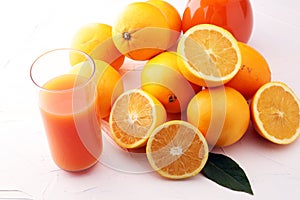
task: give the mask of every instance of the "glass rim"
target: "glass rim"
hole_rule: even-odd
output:
[[[41,90],[43,90],[49,92],[65,92],[70,91],[76,89],[84,88],[87,84],[88,85],[95,75],[96,73],[96,68],[94,60],[86,53],[80,50],[71,48],[58,48],[50,50],[49,50],[43,53],[36,58],[31,65],[30,70],[30,77],[35,86]],[[32,72],[36,62],[41,58],[46,55],[52,52],[56,52],[54,51],[72,51],[77,52],[81,54],[86,57],[88,61],[92,64],[93,68],[91,73],[87,80],[83,83],[75,86],[71,88],[67,89],[58,89],[60,90],[52,89],[47,89],[41,85],[37,83],[33,77],[33,73]],[[54,76],[53,78],[55,78]]]

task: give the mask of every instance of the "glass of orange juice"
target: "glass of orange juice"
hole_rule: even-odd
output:
[[[66,171],[79,171],[87,169],[96,164],[102,152],[102,138],[100,122],[97,119],[97,93],[96,86],[95,65],[92,59],[86,54],[80,51],[73,49],[56,49],[47,52],[38,57],[33,63],[30,69],[30,76],[38,91],[38,102],[52,157],[57,166]],[[72,66],[70,62],[70,54],[78,54],[77,56],[82,58],[82,62]],[[69,72],[73,67],[78,67],[81,69],[75,74]]]

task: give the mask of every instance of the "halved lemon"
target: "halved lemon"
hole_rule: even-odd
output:
[[[285,84],[281,82],[269,82],[262,86],[255,94],[251,103],[251,111],[252,119],[254,126],[258,133],[268,140],[275,143],[280,144],[288,144],[293,142],[299,137],[300,133],[300,103],[298,98],[294,92]]]
[[[172,120],[174,121],[169,121],[157,127],[152,133],[147,143],[146,149],[147,155],[148,160],[153,169],[158,172],[161,176],[172,179],[182,179],[194,176],[198,174],[202,169],[207,161],[209,152],[207,143],[204,137],[200,131],[194,126],[186,121],[178,120]]]
[[[241,53],[237,41],[230,32],[218,26],[210,24],[201,24],[193,27],[183,34],[183,35],[180,39],[177,50],[178,54],[182,56],[184,61],[180,66],[180,70],[185,77],[190,81],[201,86],[213,87],[225,84],[235,76],[241,67]]]
[[[111,133],[114,140],[121,147],[130,149],[145,146],[150,135],[153,130],[159,125],[166,121],[166,111],[162,104],[154,97],[147,93],[139,89],[133,89],[125,92],[120,95],[116,100],[111,110],[109,121]]]

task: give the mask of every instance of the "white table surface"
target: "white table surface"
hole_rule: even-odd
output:
[[[112,24],[119,11],[133,0],[89,0],[73,1],[51,0],[46,1],[36,0],[14,0],[10,1],[1,1],[0,6],[0,109],[0,199],[145,199],[267,199],[298,199],[300,195],[300,139],[287,146],[279,146],[266,141],[256,134],[251,127],[244,137],[237,143],[232,146],[216,150],[234,159],[245,171],[250,181],[254,192],[254,196],[230,190],[220,186],[207,179],[201,174],[189,179],[181,181],[171,181],[162,178],[149,168],[144,154],[123,152],[116,148],[107,136],[103,136],[105,145],[103,154],[99,163],[91,169],[83,173],[73,174],[59,169],[53,162],[51,158],[35,98],[35,89],[29,78],[29,69],[31,64],[37,56],[47,50],[62,47],[69,47],[71,38],[79,27],[88,23],[97,22]],[[300,11],[300,1],[272,0],[251,0],[254,12],[254,30],[249,44],[261,52],[266,58],[271,68],[273,80],[285,81],[300,97]],[[168,0],[182,13],[186,4],[187,0]]]

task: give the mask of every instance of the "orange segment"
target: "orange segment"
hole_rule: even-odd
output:
[[[230,32],[220,27],[209,24],[200,24],[202,25],[197,25],[188,30],[180,39],[177,51],[184,58],[185,62],[181,65],[180,70],[187,79],[192,82],[198,85],[212,87],[224,84],[233,78],[237,73],[241,64],[241,54],[236,40]]]
[[[258,133],[267,139],[275,143],[280,144],[288,144],[294,141],[299,137],[300,133],[300,103],[298,98],[292,90],[288,86],[283,83],[279,82],[271,82],[264,85],[259,89],[255,95],[251,104],[251,109],[254,126]]]
[[[181,179],[186,178],[197,175],[201,170],[204,166],[208,158],[208,146],[204,137],[196,127],[187,122],[179,120],[174,120],[165,123],[157,127],[153,132],[147,143],[146,151],[148,160],[153,169],[158,172],[161,176],[172,179]]]
[[[166,120],[166,112],[164,108],[160,102],[156,99],[150,95],[143,91],[138,89],[134,89],[125,92],[117,98],[112,108],[109,121],[110,125],[111,133],[116,143],[120,146],[126,148],[136,148],[141,147],[145,145],[150,135],[151,131]]]

